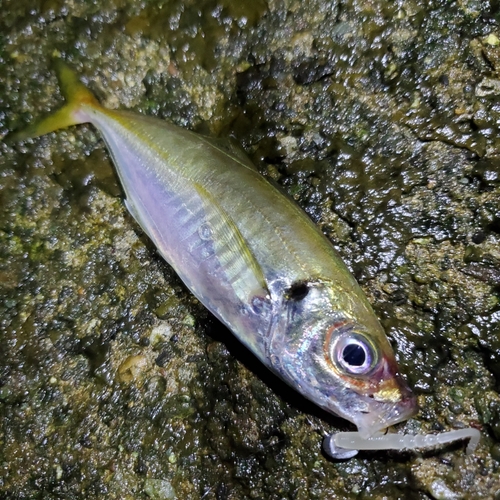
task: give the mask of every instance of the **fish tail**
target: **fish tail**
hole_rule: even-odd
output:
[[[12,143],[30,138],[34,138],[54,131],[74,125],[89,122],[89,115],[81,110],[85,106],[97,108],[101,107],[94,95],[81,83],[74,71],[69,68],[61,59],[54,59],[54,65],[62,93],[66,100],[66,104],[61,108],[40,121],[28,126],[21,130],[10,133],[4,139],[5,142]]]

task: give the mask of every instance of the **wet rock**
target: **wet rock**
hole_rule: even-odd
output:
[[[495,498],[500,490],[498,408],[500,372],[498,254],[500,235],[498,159],[500,155],[498,89],[498,14],[493,2],[343,2],[253,2],[205,1],[74,3],[51,1],[34,4],[22,0],[5,6],[0,21],[0,136],[56,108],[62,101],[49,61],[54,53],[62,55],[107,106],[125,108],[171,120],[180,125],[216,136],[233,137],[253,159],[257,167],[285,189],[330,237],[363,286],[395,345],[401,368],[418,394],[421,412],[399,430],[429,432],[470,424],[484,430],[476,455],[465,457],[462,443],[422,454],[364,453],[347,462],[333,463],[320,452],[321,435],[349,425],[316,409],[264,369],[186,290],[124,209],[119,185],[102,140],[90,126],[76,127],[11,147],[0,143],[0,422],[2,465],[0,496],[62,498],[318,499],[345,498]]]

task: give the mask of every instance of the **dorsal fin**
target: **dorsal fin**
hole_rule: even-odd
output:
[[[236,162],[247,168],[249,168],[257,172],[258,170],[238,144],[231,138],[213,138],[208,136],[202,135],[198,136],[213,147],[221,151],[231,158]]]

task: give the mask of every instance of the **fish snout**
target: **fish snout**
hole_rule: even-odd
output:
[[[393,402],[389,400],[379,401],[372,397],[372,401],[367,412],[360,413],[354,422],[357,427],[361,436],[365,438],[371,437],[376,433],[384,430],[393,425],[406,420],[415,415],[418,411],[418,406],[416,396],[412,393],[408,387],[405,386],[399,389],[399,399]]]

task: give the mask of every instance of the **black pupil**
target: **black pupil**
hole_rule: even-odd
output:
[[[365,363],[366,359],[366,354],[364,349],[360,345],[356,344],[351,344],[346,346],[343,350],[342,355],[344,360],[348,365],[353,366],[357,366],[357,367],[361,366]]]

